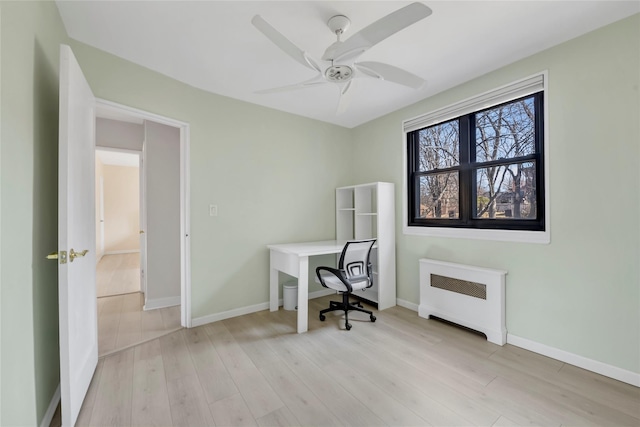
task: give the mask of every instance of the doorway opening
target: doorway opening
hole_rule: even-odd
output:
[[[96,146],[96,241],[97,267],[96,281],[98,298],[139,292],[143,292],[141,285],[140,250],[141,214],[140,210],[141,200],[144,196],[140,191],[140,152]]]
[[[188,125],[142,111],[97,99],[96,116],[96,247],[97,259],[96,272],[99,356],[103,356],[152,339],[180,328],[190,326],[190,286],[188,242]]]

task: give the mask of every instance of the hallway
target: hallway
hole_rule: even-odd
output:
[[[98,297],[97,302],[98,324],[98,348],[100,357],[161,336],[181,328],[180,321],[180,306],[176,306],[146,311],[143,310],[144,302],[144,296],[139,290],[140,276],[139,253],[129,254],[105,255],[98,264],[96,277]]]
[[[129,293],[140,292],[140,253],[135,253],[104,255],[98,263],[96,271],[97,297],[102,297]]]

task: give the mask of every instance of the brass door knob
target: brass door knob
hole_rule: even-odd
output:
[[[70,263],[71,262],[73,262],[75,258],[82,257],[84,257],[89,251],[85,249],[85,250],[78,252],[77,252],[72,248],[69,252]]]

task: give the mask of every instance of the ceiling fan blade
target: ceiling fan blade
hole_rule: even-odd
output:
[[[341,114],[345,112],[350,104],[352,91],[349,90],[353,83],[353,79],[348,82],[340,87],[340,96],[337,109],[337,114]]]
[[[316,71],[320,72],[321,70],[315,61],[304,51],[299,48],[273,27],[259,15],[253,17],[251,22],[257,29],[277,46],[295,60],[301,64]]]
[[[369,61],[356,63],[353,65],[358,71],[368,76],[400,84],[415,89],[420,89],[426,82],[424,79],[407,71],[391,65],[378,62]]]
[[[313,78],[299,83],[268,89],[260,90],[253,93],[260,94],[265,94],[282,92],[301,89],[312,87],[328,83],[327,81],[322,78],[322,75],[318,75]]]
[[[397,32],[427,17],[432,14],[432,10],[422,3],[416,2],[408,5],[384,17],[373,23],[356,33],[336,48],[332,55],[334,62],[343,61],[347,59],[353,59],[368,49]]]

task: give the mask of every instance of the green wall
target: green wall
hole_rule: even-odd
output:
[[[640,372],[640,228],[639,151],[640,15],[636,15],[522,60],[355,129],[353,138],[356,167],[355,181],[388,180],[396,184],[398,298],[419,304],[418,260],[424,257],[508,270],[506,295],[507,330],[510,334],[634,372]],[[548,69],[549,148],[551,243],[547,245],[409,236],[402,233],[402,121],[542,71]]]
[[[190,123],[190,136],[192,317],[195,318],[262,303],[268,301],[268,254],[266,244],[327,239],[335,236],[334,187],[351,184],[351,133],[348,129],[250,104],[199,90],[84,44],[73,42],[72,47],[96,96],[105,99]],[[209,217],[209,204],[218,205],[218,217]]]
[[[67,37],[55,4],[51,2],[3,2],[1,8],[1,132],[1,167],[0,171],[1,195],[0,229],[1,293],[1,406],[0,425],[36,425],[40,423],[59,383],[59,373],[57,267],[55,262],[45,260],[45,255],[57,248],[57,187],[59,43],[66,42]]]
[[[57,244],[58,44],[70,42],[96,96],[186,122],[191,124],[191,197],[192,313],[195,318],[268,301],[268,243],[324,239],[334,234],[334,187],[379,180],[396,182],[398,298],[418,304],[417,259],[427,257],[507,269],[507,327],[512,334],[635,372],[640,372],[639,266],[640,252],[639,132],[639,16],[633,17],[541,53],[352,130],[206,93],[88,46],[68,40],[53,2],[1,2],[0,7],[1,100],[0,163],[0,331],[0,425],[39,425],[59,382],[57,271],[55,263],[43,259]],[[549,70],[551,225],[551,245],[538,245],[405,236],[401,231],[401,121],[545,69]],[[208,217],[208,204],[218,204],[219,217]],[[603,196],[607,203],[593,202]]]

